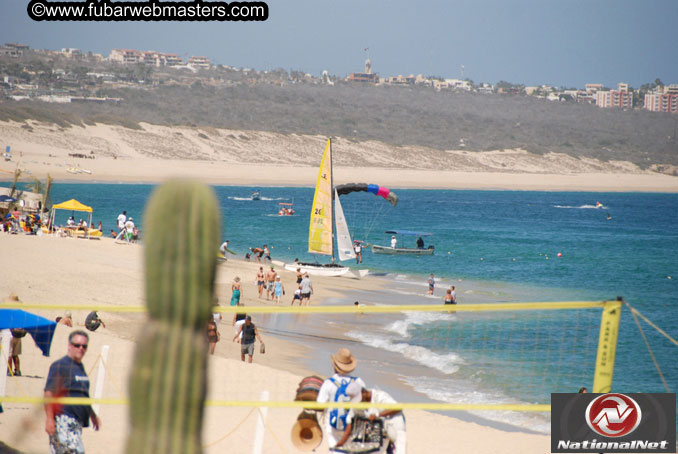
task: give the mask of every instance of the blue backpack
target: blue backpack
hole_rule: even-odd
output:
[[[339,384],[333,377],[328,379],[338,388],[335,394],[334,402],[350,402],[351,398],[347,393],[348,386],[358,378],[356,377],[349,377],[349,379],[341,379]],[[342,408],[332,408],[329,414],[331,427],[341,431],[345,430],[346,424],[346,420],[348,413],[346,409]]]

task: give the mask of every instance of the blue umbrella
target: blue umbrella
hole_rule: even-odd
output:
[[[6,195],[0,195],[0,203],[16,202],[16,199],[8,196]]]
[[[19,309],[0,309],[0,330],[7,329],[23,328],[32,336],[36,344],[42,352],[44,356],[49,356],[50,349],[56,326],[56,322]]]

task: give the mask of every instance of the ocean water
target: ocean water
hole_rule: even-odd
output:
[[[489,191],[421,190],[395,189],[400,201],[395,208],[373,194],[349,194],[341,199],[354,238],[386,245],[391,237],[383,232],[390,229],[415,230],[434,234],[423,239],[435,246],[435,256],[424,257],[374,255],[365,250],[362,266],[388,285],[388,292],[354,292],[329,304],[345,304],[357,300],[373,304],[430,304],[442,301],[444,287],[456,284],[459,304],[485,302],[608,300],[621,296],[675,339],[678,333],[678,194]],[[326,316],[304,326],[318,348],[313,361],[327,361],[327,353],[336,350],[337,339],[321,340],[328,328],[341,331],[363,359],[360,372],[403,400],[416,401],[549,403],[549,392],[575,392],[581,386],[592,386],[600,310],[526,314],[437,314],[411,313],[378,317]],[[274,259],[313,261],[306,248],[313,188],[247,187],[215,186],[223,216],[223,239],[229,239],[232,249],[242,255],[250,248],[269,244]],[[55,184],[51,195],[55,203],[74,198],[94,208],[94,222],[102,221],[105,232],[114,227],[117,215],[125,209],[143,233],[143,211],[154,186],[121,184]],[[623,308],[613,386],[618,392],[666,392],[629,309]],[[643,329],[671,392],[678,388],[678,348],[644,323]],[[547,415],[494,415],[483,413],[485,417],[548,432]],[[294,330],[294,321],[277,316],[270,331],[282,335]],[[435,298],[425,296],[428,273],[434,273],[438,284]],[[277,217],[280,202],[294,202],[295,216]],[[261,189],[262,201],[252,201],[249,197],[253,189]]]

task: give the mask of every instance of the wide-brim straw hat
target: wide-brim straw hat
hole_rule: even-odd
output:
[[[301,451],[314,451],[322,442],[323,436],[322,431],[314,414],[302,413],[299,417],[297,421],[293,426],[291,432],[291,441],[296,448]]]
[[[332,362],[334,367],[336,371],[342,374],[347,374],[351,372],[356,368],[357,362],[355,358],[351,353],[349,349],[345,348],[340,348],[336,355],[331,355]]]

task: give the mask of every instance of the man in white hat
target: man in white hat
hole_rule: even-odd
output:
[[[366,385],[362,379],[350,374],[355,370],[357,363],[356,359],[347,348],[340,348],[336,355],[330,355],[335,374],[324,381],[318,393],[317,402],[321,403],[332,402],[360,402],[362,397],[361,392]],[[323,414],[323,429],[327,437],[328,445],[331,452],[344,433],[346,425],[346,418],[348,414],[348,409],[336,408],[327,408]]]
[[[392,236],[391,241],[391,248],[393,248],[395,249],[397,245],[397,238],[394,236]]]

